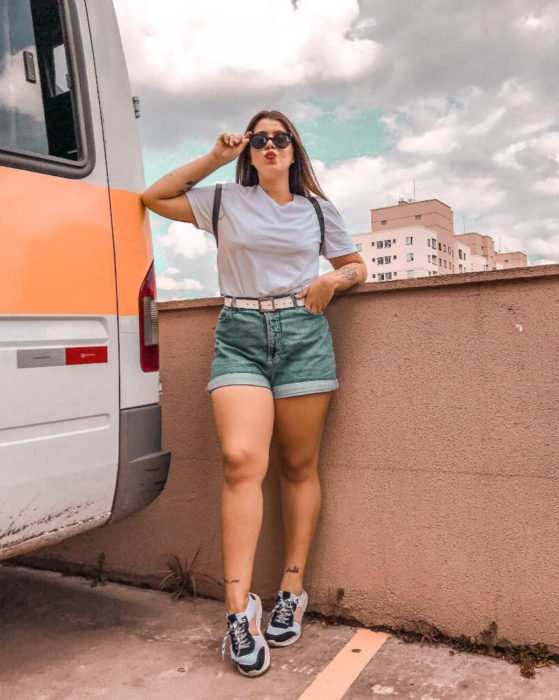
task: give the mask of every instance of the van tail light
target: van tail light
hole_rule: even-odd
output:
[[[154,266],[153,261],[142,284],[139,295],[139,325],[140,347],[140,362],[142,370],[146,372],[159,371],[159,324],[156,297],[156,290]]]

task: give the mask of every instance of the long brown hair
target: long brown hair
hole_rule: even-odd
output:
[[[328,199],[320,187],[310,161],[297,130],[291,121],[282,113],[276,110],[262,110],[250,119],[245,132],[252,132],[258,121],[265,118],[280,121],[287,131],[291,132],[294,151],[294,161],[289,170],[289,188],[292,193],[308,197],[315,194],[326,200]],[[244,186],[253,186],[258,184],[259,180],[257,170],[250,164],[250,147],[248,143],[246,147],[238,157],[236,169],[236,182]]]

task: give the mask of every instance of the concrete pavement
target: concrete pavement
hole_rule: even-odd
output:
[[[320,673],[335,669],[343,695],[320,692],[324,700],[390,697],[423,700],[553,700],[559,699],[559,666],[538,669],[535,679],[522,678],[518,668],[501,660],[465,653],[451,652],[448,647],[405,643],[390,635],[352,683],[342,654],[336,667],[331,662],[343,650],[354,653],[356,629],[315,619],[305,620],[303,639],[294,647],[272,650],[272,667],[264,676],[254,679],[241,678],[228,661],[221,661],[219,650],[225,625],[221,603],[204,599],[176,601],[170,594],[111,583],[94,587],[86,579],[20,567],[0,566],[0,698],[16,697],[20,700],[79,700],[92,698],[190,700],[296,700],[306,691],[311,696]]]

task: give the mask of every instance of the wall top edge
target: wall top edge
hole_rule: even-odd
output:
[[[385,293],[383,292],[431,288],[449,286],[499,282],[504,281],[518,281],[545,278],[559,277],[559,264],[513,268],[502,270],[450,274],[393,281],[363,283],[345,292],[342,292],[339,296],[358,294]],[[222,306],[222,297],[212,297],[162,302],[158,302],[159,311],[170,311],[193,308]]]

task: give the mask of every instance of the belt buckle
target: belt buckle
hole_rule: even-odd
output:
[[[256,301],[258,301],[258,310],[261,314],[262,313],[268,312],[276,310],[274,297],[269,297],[267,298],[260,298]],[[263,309],[261,304],[263,303],[261,302],[271,302],[272,309]]]

